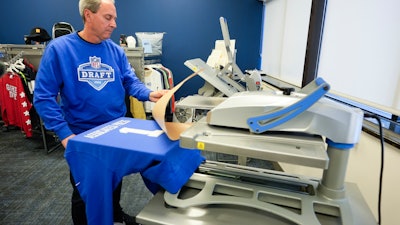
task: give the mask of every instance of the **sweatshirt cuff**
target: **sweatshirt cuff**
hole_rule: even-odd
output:
[[[74,134],[67,125],[65,126],[64,126],[60,129],[56,131],[55,132],[58,137],[61,141],[68,137],[69,137],[69,136]]]
[[[147,90],[147,92],[142,95],[141,99],[137,99],[140,101],[150,101],[150,92],[151,94],[152,90]]]

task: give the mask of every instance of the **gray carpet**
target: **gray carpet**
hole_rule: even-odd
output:
[[[69,179],[69,171],[68,166],[63,156],[64,151],[62,147],[48,154],[43,148],[42,140],[38,135],[28,139],[17,129],[12,129],[7,132],[0,132],[0,225],[6,225],[10,224],[15,225],[72,225],[70,213],[70,199],[72,188]],[[136,175],[131,175],[124,178],[121,200],[121,204],[125,212],[132,215],[136,215],[144,206],[152,196],[150,192],[145,188],[140,176]]]

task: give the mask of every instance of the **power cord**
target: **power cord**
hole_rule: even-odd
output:
[[[379,184],[378,203],[378,225],[380,225],[382,221],[381,216],[381,212],[382,192],[383,175],[384,163],[384,141],[382,125],[381,119],[376,115],[375,114],[365,113],[364,116],[366,118],[373,118],[377,120],[379,127],[379,132],[381,147],[381,164],[380,173]]]

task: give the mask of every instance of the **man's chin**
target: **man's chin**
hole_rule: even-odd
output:
[[[108,32],[104,34],[103,38],[105,39],[109,39],[111,37],[112,33],[113,32]]]

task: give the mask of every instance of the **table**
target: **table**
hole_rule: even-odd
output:
[[[125,175],[139,172],[142,176],[148,189],[154,194],[161,190],[165,190],[171,193],[176,193],[188,180],[201,163],[205,160],[198,150],[190,150],[181,148],[178,141],[171,141],[161,129],[155,121],[122,117],[87,131],[76,136],[69,141],[64,155],[67,161],[81,196],[86,205],[86,214],[89,225],[113,224],[112,192]]]

